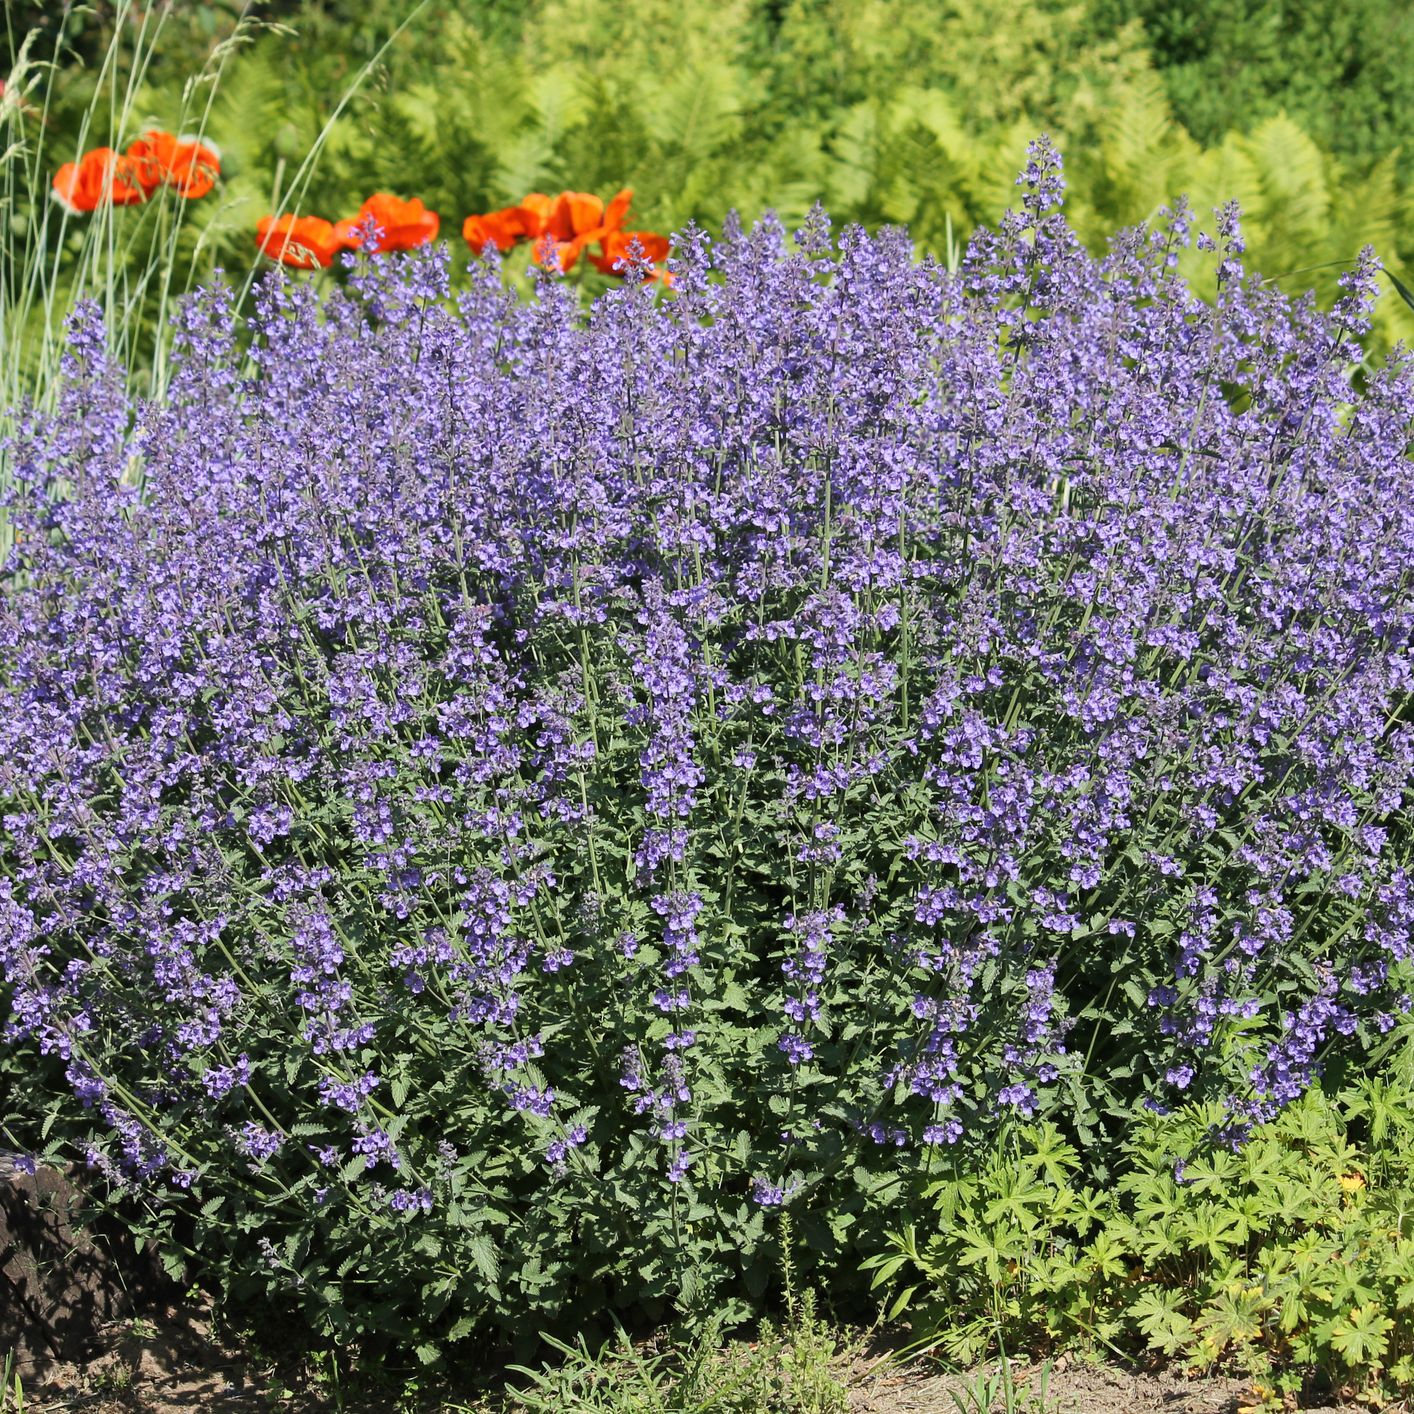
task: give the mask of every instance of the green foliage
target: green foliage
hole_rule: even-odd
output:
[[[961,1390],[949,1391],[956,1414],[1032,1414],[1056,1414],[1058,1406],[1049,1395],[1050,1364],[1044,1364],[1031,1380],[1019,1378],[1012,1362],[1004,1353],[995,1367],[975,1372]]]
[[[1401,250],[1411,208],[1394,153],[1355,167],[1330,154],[1359,155],[1321,141],[1274,106],[1235,130],[1192,136],[1171,107],[1166,72],[1152,66],[1140,23],[1098,23],[1077,0],[1045,0],[1019,8],[1002,0],[791,0],[782,7],[742,0],[723,5],[655,0],[628,10],[608,0],[536,0],[513,25],[499,8],[488,19],[438,18],[439,49],[427,48],[425,15],[389,53],[379,87],[335,127],[314,196],[336,215],[377,184],[420,195],[448,216],[451,236],[464,213],[519,199],[530,188],[636,189],[636,220],[669,231],[692,219],[716,229],[730,208],[750,219],[773,207],[792,228],[817,199],[840,221],[906,224],[921,246],[941,255],[1014,204],[1027,141],[1046,128],[1068,155],[1071,217],[1091,248],[1102,249],[1117,227],[1144,221],[1185,193],[1201,218],[1230,198],[1242,203],[1251,267],[1335,298],[1335,267],[1369,242],[1392,264],[1414,263],[1414,249]],[[328,90],[316,28],[297,41],[270,35],[258,49],[276,55],[274,73],[304,72],[303,92]],[[1377,314],[1376,346],[1414,333],[1414,320],[1391,293]],[[308,142],[315,113],[299,136]]]
[[[8,1351],[0,1365],[0,1414],[22,1414],[26,1406],[22,1381],[17,1369],[14,1351]]]
[[[533,1414],[788,1414],[849,1414],[848,1394],[833,1371],[841,1353],[836,1336],[818,1313],[815,1289],[798,1290],[790,1248],[790,1223],[783,1222],[782,1243],[786,1311],[783,1325],[763,1324],[756,1342],[724,1342],[722,1318],[713,1316],[681,1343],[659,1351],[634,1343],[621,1328],[615,1341],[595,1352],[582,1335],[573,1344],[547,1339],[563,1359],[558,1365],[538,1370],[512,1367],[530,1383],[514,1397],[514,1408]]]
[[[266,122],[292,105],[291,74],[281,70],[278,45],[292,42],[293,30],[243,13],[251,7],[233,1],[184,7],[138,5],[132,0],[76,9],[26,30],[26,6],[7,0],[0,30],[0,357],[0,408],[8,412],[22,395],[45,397],[52,391],[66,316],[77,299],[98,301],[114,354],[124,365],[131,386],[159,396],[166,382],[171,316],[179,298],[223,268],[247,291],[256,272],[253,233],[257,219],[273,207],[300,206],[325,146],[346,131],[334,128],[390,39],[385,31],[362,70],[355,71],[344,87],[293,107],[305,126]],[[150,126],[211,139],[222,151],[221,183],[210,196],[190,203],[164,188],[139,206],[72,216],[49,199],[57,168],[95,146],[124,147]]]
[[[709,1327],[682,1350],[653,1353],[635,1346],[626,1333],[621,1332],[616,1343],[594,1352],[582,1337],[573,1344],[550,1340],[564,1362],[550,1369],[535,1370],[513,1367],[530,1382],[516,1397],[516,1407],[534,1414],[696,1414],[766,1414],[772,1384],[764,1355],[739,1346],[720,1347],[720,1330]]]
[[[797,1414],[848,1414],[848,1395],[833,1374],[832,1367],[839,1354],[836,1338],[818,1313],[816,1291],[811,1285],[800,1291],[795,1270],[793,1225],[787,1212],[781,1218],[781,1252],[786,1321],[780,1331],[767,1322],[762,1331],[764,1348],[775,1353],[781,1377],[778,1402],[770,1407],[792,1410]]]
[[[1139,1120],[1116,1182],[1099,1189],[1090,1180],[1081,1153],[1048,1122],[1018,1130],[981,1162],[932,1180],[919,1195],[929,1217],[904,1226],[866,1266],[889,1295],[889,1315],[907,1314],[927,1345],[969,1365],[1003,1342],[1051,1351],[1067,1348],[1172,1357],[1200,1367],[1241,1369],[1275,1400],[1313,1380],[1329,1388],[1350,1384],[1374,1396],[1414,1382],[1414,1043],[1407,1036],[1393,1065],[1327,1092],[1314,1090],[1234,1151],[1217,1141],[1225,1117],[1215,1105]]]
[[[1137,20],[1179,119],[1201,143],[1216,144],[1230,131],[1251,129],[1264,119],[1286,112],[1322,147],[1344,158],[1365,161],[1410,148],[1414,132],[1414,73],[1407,60],[1414,43],[1414,11],[1401,0],[1096,0],[1094,19],[1101,31]]]
[[[51,179],[59,167],[89,148],[125,144],[153,124],[179,132],[206,132],[229,112],[210,101],[230,81],[237,91],[248,84],[248,69],[231,61],[258,30],[239,25],[214,45],[173,46],[195,66],[181,68],[158,108],[147,106],[151,76],[173,68],[165,50],[173,31],[164,22],[165,12],[145,11],[141,21],[110,29],[105,49],[89,58],[90,29],[32,29],[21,42],[11,27],[0,105],[0,407],[11,408],[19,395],[50,387],[62,342],[61,323],[77,298],[96,298],[104,310],[115,351],[143,391],[160,392],[166,375],[164,331],[177,299],[223,261],[234,224],[254,219],[261,203],[237,164],[232,179],[204,203],[188,203],[164,188],[138,208],[101,208],[90,216],[72,216],[49,200]],[[127,1],[119,7],[124,18],[133,13]]]

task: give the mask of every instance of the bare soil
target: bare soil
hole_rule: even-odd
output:
[[[329,1406],[311,1392],[293,1394],[277,1372],[220,1343],[201,1311],[170,1310],[113,1323],[104,1329],[101,1352],[86,1362],[29,1361],[20,1366],[29,1414],[189,1414],[239,1414],[278,1409],[309,1414]],[[1062,1362],[1049,1374],[1045,1414],[1235,1414],[1250,1403],[1250,1387],[1242,1381],[1218,1377],[1186,1378],[1182,1372],[1137,1375],[1114,1367]],[[921,1368],[860,1362],[849,1373],[852,1414],[959,1414],[953,1395],[962,1395],[970,1382],[963,1376],[932,1374]],[[1323,1408],[1309,1414],[1353,1414],[1354,1405],[1343,1409]],[[1040,1404],[1022,1404],[1025,1414],[1041,1414]],[[1400,1414],[1388,1405],[1382,1414]]]
[[[26,1393],[25,1414],[116,1414],[142,1410],[144,1414],[188,1414],[194,1410],[217,1414],[244,1414],[277,1406],[284,1391],[279,1381],[215,1338],[203,1312],[168,1310],[113,1322],[100,1329],[97,1353],[85,1360],[21,1359],[17,1368]]]
[[[1250,1383],[1212,1375],[1188,1379],[1181,1371],[1138,1375],[1113,1366],[1074,1364],[1061,1360],[1047,1377],[1044,1407],[1048,1414],[1234,1414],[1252,1402]],[[934,1375],[916,1367],[861,1377],[851,1385],[852,1414],[959,1414],[954,1395],[963,1396],[971,1381],[960,1375]],[[1039,1392],[1035,1371],[1017,1371],[1018,1384],[1025,1378]],[[1351,1414],[1351,1405],[1343,1411],[1329,1408],[1312,1409],[1309,1414]],[[1022,1403],[1025,1414],[1041,1414],[1040,1402]]]

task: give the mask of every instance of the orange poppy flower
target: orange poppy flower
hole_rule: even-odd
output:
[[[361,240],[360,229],[371,218],[382,233],[373,249],[380,251],[406,250],[428,243],[438,235],[440,219],[437,213],[427,210],[420,199],[405,200],[388,193],[375,193],[364,202],[356,217],[336,223],[334,230],[337,237],[352,246]]]
[[[220,173],[220,152],[214,145],[193,136],[176,137],[162,130],[149,130],[127,148],[127,155],[133,161],[139,182],[148,197],[163,183],[172,186],[183,198],[196,199],[209,193]]]
[[[568,242],[601,226],[604,213],[604,203],[598,196],[588,193],[565,191],[560,194],[547,220],[545,233],[559,242]]]
[[[481,215],[471,215],[466,218],[462,229],[464,238],[476,253],[480,254],[489,245],[494,245],[501,253],[511,249],[519,240],[537,238],[544,230],[543,218],[526,205],[517,205]]]
[[[538,224],[537,236],[543,233],[556,204],[556,198],[540,192],[531,192],[522,199],[520,206],[533,214]]]
[[[176,139],[171,134],[156,130],[149,130],[128,146],[127,155],[133,165],[134,176],[146,195],[150,196],[163,182],[170,158],[175,149]]]
[[[289,266],[306,269],[328,267],[337,252],[349,243],[338,236],[336,227],[328,221],[314,216],[297,217],[284,215],[279,217],[265,216],[257,224],[257,245],[261,252]]]
[[[630,244],[635,240],[639,243],[644,258],[657,264],[667,259],[670,248],[669,238],[652,232],[614,230],[606,233],[600,240],[600,255],[590,254],[588,258],[600,273],[608,275],[624,275],[624,271],[615,268],[617,262],[628,258]],[[647,275],[647,279],[666,278],[668,272],[653,271]]]
[[[632,199],[632,189],[619,190],[606,207],[601,198],[587,193],[562,191],[549,212],[543,234],[537,244],[536,259],[539,264],[565,272],[573,267],[585,246],[620,228]]]
[[[194,138],[183,137],[178,139],[175,155],[169,170],[168,181],[181,196],[190,199],[199,199],[210,191],[220,173],[220,152],[213,144]]]
[[[624,188],[617,192],[607,205],[603,220],[603,229],[608,230],[617,230],[621,228],[632,201],[633,194],[632,189]]]
[[[130,159],[109,147],[100,147],[85,153],[78,161],[62,164],[53,180],[53,196],[71,213],[90,213],[103,204],[128,205],[142,202],[146,197]]]

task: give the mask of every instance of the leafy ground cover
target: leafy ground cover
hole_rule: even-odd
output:
[[[44,1380],[8,1384],[10,1403],[0,1402],[4,1414],[59,1414],[78,1405],[97,1414],[177,1414],[194,1408],[228,1414],[254,1409],[300,1410],[312,1414],[445,1411],[449,1414],[526,1414],[527,1406],[514,1398],[426,1389],[427,1379],[410,1378],[396,1390],[381,1388],[371,1394],[357,1382],[340,1387],[326,1366],[295,1372],[213,1340],[199,1322],[171,1318],[159,1321],[138,1320],[112,1332],[108,1347],[83,1369],[60,1370]],[[1262,1407],[1249,1380],[1228,1376],[1198,1376],[1177,1368],[1140,1374],[1118,1365],[1061,1360],[1043,1365],[993,1363],[968,1372],[941,1374],[921,1363],[890,1363],[873,1356],[837,1357],[828,1366],[833,1386],[843,1392],[849,1414],[1136,1414],[1226,1414]],[[594,1363],[603,1377],[588,1408],[619,1414],[690,1410],[703,1414],[805,1414],[810,1408],[779,1401],[752,1405],[742,1399],[741,1371],[764,1363],[759,1342],[725,1347],[709,1370],[718,1383],[697,1389],[693,1403],[677,1402],[660,1357],[640,1350],[627,1371],[605,1358]],[[1332,1414],[1351,1405],[1307,1404],[1307,1414]],[[855,1337],[839,1333],[836,1349],[848,1350]],[[645,1387],[645,1376],[656,1369],[658,1382]]]
[[[780,1398],[781,1348],[753,1340],[728,1341],[704,1359],[700,1344],[688,1348],[702,1366],[691,1384],[674,1384],[670,1370],[682,1368],[667,1343],[638,1344],[630,1355],[573,1358],[541,1376],[542,1385],[555,1394],[569,1390],[555,1409],[577,1414],[587,1408],[614,1414],[821,1414],[833,1408],[855,1414],[1129,1414],[1231,1414],[1237,1409],[1262,1407],[1249,1379],[1197,1374],[1174,1368],[1142,1374],[1116,1364],[1060,1359],[1042,1364],[991,1362],[972,1371],[941,1373],[921,1362],[893,1361],[858,1332],[831,1331],[831,1358],[812,1367],[829,1379],[816,1385],[828,1402]],[[195,1408],[225,1414],[254,1409],[300,1410],[310,1414],[430,1414],[527,1414],[534,1408],[506,1392],[489,1394],[451,1387],[450,1382],[411,1374],[392,1386],[385,1377],[373,1385],[356,1369],[342,1373],[330,1360],[275,1360],[237,1339],[216,1337],[203,1317],[189,1313],[137,1317],[111,1329],[103,1346],[85,1366],[55,1366],[40,1377],[7,1369],[3,1414],[56,1414],[78,1406],[102,1414],[175,1414]],[[1308,1404],[1308,1414],[1336,1414],[1333,1406]],[[577,1403],[576,1385],[589,1401]],[[754,1399],[765,1388],[769,1402]]]

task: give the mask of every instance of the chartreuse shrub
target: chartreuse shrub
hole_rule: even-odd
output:
[[[1240,1369],[1252,1375],[1257,1405],[1279,1406],[1288,1395],[1347,1387],[1375,1402],[1414,1383],[1414,1048],[1407,1025],[1390,1066],[1341,1086],[1314,1087],[1236,1149],[1212,1141],[1226,1119],[1220,1107],[1199,1104],[1137,1116],[1112,1183],[1096,1186],[1081,1154],[1050,1121],[1019,1126],[1000,1139],[981,1164],[950,1163],[921,1189],[922,1213],[866,1264],[891,1297],[892,1314],[909,1313],[916,1337],[960,1361],[973,1362],[994,1346],[1168,1356],[1194,1367]]]
[[[76,312],[56,411],[27,410],[7,446],[15,539],[0,608],[0,942],[13,1141],[84,1159],[171,1262],[333,1333],[382,1335],[435,1355],[446,1339],[580,1321],[588,1311],[743,1315],[781,1264],[776,1216],[790,1210],[802,1280],[848,1283],[860,1253],[879,1249],[911,1175],[1031,1117],[1065,1125],[1098,1175],[1133,1138],[1149,1104],[1205,1103],[1232,1142],[1303,1095],[1327,1054],[1366,1057],[1409,1006],[1414,508],[1406,453],[1414,372],[1402,359],[1351,385],[1377,273],[1367,254],[1330,317],[1243,272],[1235,212],[1223,214],[1214,306],[1196,299],[1173,266],[1191,228],[1182,210],[1090,257],[1063,218],[1058,157],[1038,147],[1017,213],[975,242],[958,273],[915,258],[905,235],[832,234],[818,213],[789,252],[778,224],[681,234],[670,288],[629,281],[581,314],[576,292],[549,276],[522,302],[488,270],[456,300],[437,252],[368,259],[341,290],[268,282],[240,353],[230,296],[218,287],[182,309],[167,397],[129,396],[91,308]]]
[[[311,196],[331,209],[375,186],[414,194],[451,216],[517,201],[530,189],[635,190],[635,219],[657,231],[695,220],[715,231],[732,208],[751,219],[770,208],[792,225],[819,199],[839,218],[868,225],[904,224],[922,248],[942,257],[1016,203],[1013,178],[1036,131],[1049,131],[1069,157],[1071,223],[1092,250],[1101,251],[1116,227],[1151,219],[1160,207],[1185,195],[1205,222],[1212,207],[1235,197],[1246,212],[1246,238],[1256,269],[1334,302],[1339,272],[1369,243],[1391,264],[1413,265],[1411,192],[1399,166],[1397,133],[1372,109],[1359,151],[1332,143],[1278,102],[1197,136],[1184,125],[1146,46],[1146,28],[1073,0],[1017,5],[1001,0],[921,5],[914,0],[790,0],[786,4],[646,1],[629,12],[611,0],[538,0],[515,13],[425,15],[386,56],[384,83],[364,88],[325,146]],[[270,37],[247,53],[225,83],[218,126],[240,127],[240,115],[255,108],[282,114],[283,152],[298,152],[318,134],[325,113],[306,97],[334,80],[317,80],[341,46],[319,40],[329,21],[313,11],[298,23],[307,38]],[[1388,290],[1374,312],[1376,346],[1414,335],[1414,318]],[[246,127],[240,138],[249,163],[272,167],[274,134]],[[1184,274],[1207,299],[1213,296],[1211,268],[1185,256]],[[1320,65],[1308,64],[1290,84],[1330,79]]]

